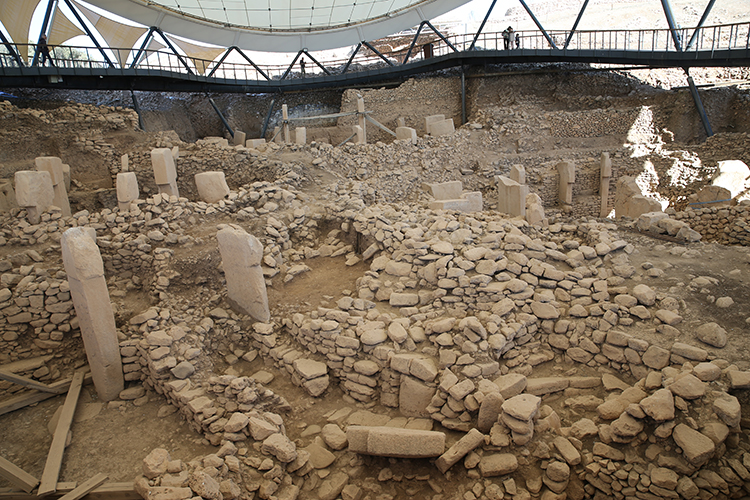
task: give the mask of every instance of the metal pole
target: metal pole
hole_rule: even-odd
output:
[[[107,62],[110,67],[114,67],[115,65],[108,56],[84,21],[81,16],[73,6],[70,0],[64,0],[66,4],[76,18],[79,23],[83,28],[86,33],[93,42],[104,58]]]
[[[290,65],[282,76],[280,80],[284,80],[288,75],[298,60],[301,55],[303,54],[303,50],[300,50],[296,55],[294,59]]]
[[[687,78],[688,84],[698,112],[703,124],[706,133],[708,137],[713,136],[713,132],[705,110],[703,106],[702,101],[699,95],[696,87],[692,78],[689,74],[688,68],[684,68]]]
[[[691,48],[697,38],[698,34],[700,30],[703,26],[716,0],[709,0],[709,2],[694,32],[686,46],[684,50],[687,51]]]
[[[256,71],[262,75],[266,80],[270,80],[269,76],[246,55],[239,47],[233,46],[231,48],[238,52],[244,59],[254,67]],[[218,68],[218,63],[217,66]]]
[[[10,42],[4,35],[0,29],[0,39],[7,49],[12,57],[14,58],[19,67],[24,67],[23,63],[17,51]]]
[[[227,49],[219,60],[214,66],[208,74],[207,76],[210,77],[215,73],[221,64],[225,61],[228,56],[236,47],[233,47],[235,46],[227,48]]]
[[[362,43],[360,42],[355,49],[352,54],[348,61],[341,72],[341,74],[347,73],[346,72],[353,61],[354,58],[362,46]]]
[[[371,50],[390,66],[393,66],[393,63],[389,60],[381,53],[369,43],[366,41],[362,41],[362,44],[366,46],[367,48]]]
[[[428,27],[429,27],[438,35],[440,39],[446,43],[454,52],[458,51],[454,45],[440,32],[428,21],[424,21]]]
[[[272,98],[272,100],[265,120],[263,125],[261,134],[261,138],[265,138],[266,133],[269,122],[272,115],[273,110],[275,103],[275,98]]]
[[[132,89],[131,92],[131,96],[135,110],[138,115],[139,128],[145,131],[145,128],[138,100]]]
[[[149,42],[153,37],[153,33],[156,28],[154,27],[150,27],[142,44],[135,56],[131,65],[131,69],[136,67],[139,62],[149,43]]]
[[[179,53],[173,45],[169,40],[159,28],[155,28],[155,31],[161,36],[165,43],[173,52],[178,59],[183,65],[189,74],[194,74],[190,68],[187,62]]]
[[[218,115],[223,124],[229,132],[232,137],[234,137],[234,132],[214,101],[211,97],[207,95],[209,101],[212,106]]]
[[[414,38],[413,38],[412,42],[402,63],[402,64],[406,64],[417,41],[423,27],[426,22],[427,21],[422,21],[419,26]]]
[[[56,6],[57,0],[49,0],[43,21],[39,36],[37,40],[39,40],[42,35],[46,35],[49,23],[54,7]],[[36,66],[38,62],[39,54],[38,44],[35,48],[34,56],[32,62],[31,66]]]
[[[325,75],[331,75],[330,71],[325,67],[316,59],[306,50],[304,50],[304,54],[308,57],[321,69],[327,74]]]
[[[462,126],[467,122],[466,107],[466,90],[465,73],[463,63],[461,69],[461,87],[462,109]]]
[[[575,21],[570,33],[564,44],[563,50],[567,49],[568,46],[573,36],[576,31],[578,25],[586,8],[589,0],[584,0],[584,2]]]
[[[474,37],[470,46],[468,50],[474,50],[477,41],[484,27],[496,4],[497,0],[493,0],[486,15],[485,16],[477,32]]]
[[[527,12],[530,16],[550,45],[553,49],[558,50],[558,48],[552,39],[528,6],[524,0],[519,0],[522,5]]]
[[[682,51],[682,46],[677,29],[676,25],[669,2],[669,0],[661,0],[662,6],[666,17],[676,50],[678,51]]]

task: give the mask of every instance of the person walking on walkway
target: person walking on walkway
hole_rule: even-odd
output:
[[[47,60],[49,60],[51,66],[55,66],[52,58],[51,58],[47,41],[46,35],[42,34],[39,40],[37,47],[40,59],[40,66],[44,66]]]
[[[509,26],[507,29],[502,32],[502,34],[504,45],[504,49],[508,51],[510,44],[510,34],[513,28]]]

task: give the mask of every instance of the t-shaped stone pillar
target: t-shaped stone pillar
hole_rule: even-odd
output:
[[[270,317],[265,281],[260,264],[263,257],[263,248],[259,240],[242,229],[236,226],[228,226],[221,229],[217,234],[217,238],[222,259],[222,263],[227,283],[229,305],[238,312],[249,315],[260,322],[268,322]]]
[[[124,381],[116,328],[113,313],[105,279],[102,259],[91,229],[76,227],[64,232],[61,241],[62,257],[69,284],[71,295],[79,322],[85,349],[92,374],[93,381],[99,397],[102,401],[110,401],[117,398],[124,387]]]
[[[177,176],[172,151],[168,148],[158,148],[151,151],[151,157],[155,180],[160,194],[173,195],[179,197],[178,187],[176,181]]]
[[[600,217],[605,218],[609,215],[608,204],[609,188],[612,172],[611,160],[608,152],[604,152],[601,154],[600,179],[600,188],[601,202]]]
[[[122,172],[117,174],[116,187],[119,212],[126,212],[130,210],[131,203],[139,197],[139,189],[137,179],[135,172]]]
[[[61,159],[57,157],[38,157],[34,160],[38,171],[44,171],[49,172],[52,180],[54,196],[52,204],[61,208],[62,216],[71,216],[71,211],[67,192],[65,187],[64,168]]]
[[[523,165],[513,165],[510,170],[510,178],[516,182],[520,184],[526,184],[526,174],[525,169]]]
[[[26,208],[28,220],[31,224],[38,224],[41,218],[41,213],[45,211],[52,203],[54,198],[54,190],[51,176],[49,172],[45,171],[19,171],[15,173],[15,184],[16,200],[19,206]]]
[[[559,201],[564,205],[572,205],[572,199],[573,185],[575,181],[575,165],[569,161],[563,161],[558,164],[557,167],[559,174]]]

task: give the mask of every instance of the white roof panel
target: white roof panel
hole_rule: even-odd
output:
[[[414,26],[425,20],[429,20],[468,2],[470,0],[85,0],[89,3],[118,15],[147,26],[156,26],[167,32],[192,39],[227,47],[235,45],[243,49],[279,52],[295,52],[304,48],[313,51],[352,45],[364,40],[371,41]]]

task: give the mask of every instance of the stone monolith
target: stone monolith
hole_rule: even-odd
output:
[[[64,170],[61,159],[57,157],[38,157],[34,160],[38,171],[44,171],[49,172],[52,180],[54,197],[53,198],[52,204],[60,208],[62,215],[67,217],[71,215],[71,211],[67,192],[65,187]]]
[[[227,282],[228,300],[232,308],[243,314],[249,315],[260,322],[267,322],[270,318],[265,281],[260,264],[263,257],[263,247],[259,240],[242,229],[236,226],[226,226],[217,233],[217,238],[222,259],[222,263]]]
[[[27,217],[30,224],[38,224],[41,218],[41,214],[53,203],[54,195],[54,190],[51,176],[49,172],[45,171],[19,171],[15,173],[15,193],[18,206],[25,208],[27,212]]]
[[[225,175],[223,171],[212,171],[195,174],[194,177],[198,193],[202,200],[208,203],[215,203],[229,195],[230,191],[225,179]]]
[[[572,205],[573,185],[575,181],[575,166],[573,162],[567,161],[559,162],[557,166],[559,174],[559,192],[558,197],[560,202],[564,205]]]
[[[505,176],[497,176],[495,180],[498,196],[498,211],[513,216],[511,217],[521,216],[525,216],[526,206],[526,197],[529,193],[529,189],[527,185],[523,185]]]
[[[62,259],[68,279],[72,299],[80,326],[81,333],[93,380],[99,398],[104,401],[116,399],[124,387],[124,381],[115,321],[104,274],[103,263],[100,252],[91,229],[76,227],[64,232],[61,241]]]
[[[124,212],[129,211],[131,203],[139,197],[139,189],[137,179],[135,172],[122,172],[117,174],[116,183],[116,187],[119,211]]]
[[[608,152],[604,152],[601,154],[600,173],[600,194],[601,198],[600,217],[605,218],[609,215],[608,202],[610,181],[612,176],[611,160]]]
[[[155,182],[157,184],[160,194],[166,194],[170,196],[174,195],[179,197],[179,193],[177,183],[177,177],[173,154],[169,148],[158,148],[151,151],[152,167],[153,167]]]

